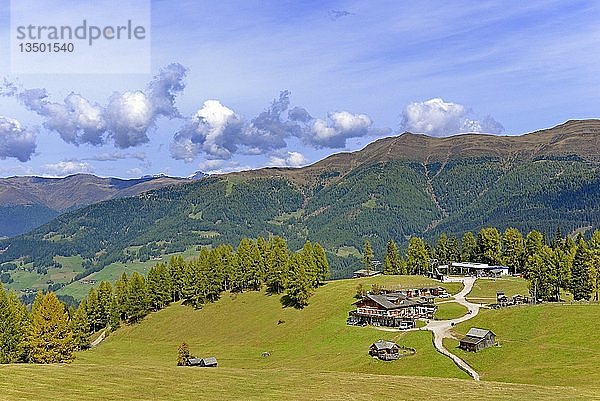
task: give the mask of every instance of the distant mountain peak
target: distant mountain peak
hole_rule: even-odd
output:
[[[201,171],[196,171],[196,172],[186,177],[187,179],[194,180],[199,180],[209,175]]]

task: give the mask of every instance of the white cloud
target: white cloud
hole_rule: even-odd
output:
[[[202,162],[198,165],[200,171],[205,172],[211,172],[219,169],[223,167],[228,163],[233,163],[224,160],[218,159],[210,159]]]
[[[144,91],[128,91],[121,93],[114,93],[109,99],[106,106],[101,106],[76,93],[71,93],[60,103],[51,101],[48,92],[42,88],[19,90],[14,83],[5,81],[0,89],[0,95],[5,96],[16,97],[30,110],[43,117],[45,127],[58,133],[65,142],[76,144],[102,145],[111,138],[117,148],[133,147],[149,142],[148,133],[159,117],[175,118],[181,116],[174,104],[176,95],[184,89],[183,81],[187,70],[179,64],[173,63],[162,69],[148,84]]]
[[[329,113],[327,121],[313,118],[305,108],[297,107],[290,108],[289,91],[282,91],[267,109],[251,120],[247,121],[217,100],[207,100],[185,126],[176,133],[170,146],[172,158],[190,162],[203,153],[213,159],[230,159],[235,152],[250,155],[271,154],[278,163],[282,162],[281,150],[287,148],[289,138],[301,138],[307,145],[317,148],[342,148],[346,146],[346,140],[350,138],[361,137],[371,134],[379,135],[390,133],[389,129],[379,130],[372,129],[372,119],[367,114],[354,114],[344,111]],[[284,111],[288,111],[285,119]]]
[[[143,172],[141,168],[132,168],[127,171],[127,174],[134,177],[141,177],[143,174]]]
[[[105,111],[105,115],[108,129],[115,143],[118,148],[125,148],[142,144],[149,141],[147,134],[149,128],[156,118],[151,101],[142,91],[136,91],[135,92],[115,93],[110,99]]]
[[[242,120],[234,111],[215,100],[206,100],[203,105],[192,117],[191,121],[176,134],[171,146],[171,155],[175,158],[190,162],[201,152],[220,159],[228,159],[237,148],[243,124]]]
[[[346,140],[355,137],[362,137],[368,135],[373,123],[370,117],[365,114],[352,114],[346,111],[328,113],[328,121],[320,119],[314,120],[311,129],[305,137],[308,143],[318,147],[338,148],[342,148],[346,146]]]
[[[210,159],[202,162],[198,165],[199,170],[205,173],[212,174],[220,174],[238,171],[250,170],[253,167],[245,165],[241,165],[239,162],[232,160]]]
[[[52,176],[56,176],[60,177],[80,173],[92,173],[93,171],[89,163],[84,162],[68,161],[62,161],[57,163],[51,164],[47,164],[43,166],[43,171],[47,174]]]
[[[463,105],[457,103],[447,102],[440,98],[434,98],[423,102],[416,102],[408,104],[403,112],[402,128],[407,131],[415,133],[423,133],[432,136],[441,137],[466,132],[489,133],[496,134],[504,131],[503,126],[489,115],[482,120],[478,120],[470,118],[471,111]]]
[[[29,160],[35,151],[36,147],[36,136],[35,132],[22,126],[18,120],[0,116],[0,159],[5,159],[9,157],[13,157],[24,163]]]
[[[300,152],[293,151],[291,152],[287,152],[283,155],[275,155],[271,157],[268,163],[269,166],[278,167],[300,167],[308,164],[309,160]]]

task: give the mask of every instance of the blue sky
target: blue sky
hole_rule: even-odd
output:
[[[424,2],[374,1],[370,2],[196,1],[152,1],[152,74],[11,75],[8,49],[10,3],[0,1],[0,51],[0,76],[26,89],[45,88],[48,102],[64,107],[69,94],[78,94],[75,100],[97,105],[106,128],[91,140],[87,128],[75,126],[76,138],[65,139],[63,115],[37,110],[21,96],[0,96],[0,175],[63,175],[80,171],[106,176],[132,177],[157,173],[185,176],[197,170],[217,172],[271,165],[301,166],[336,152],[359,149],[378,137],[399,134],[405,130],[443,136],[470,131],[509,134],[518,134],[556,125],[570,119],[598,117],[600,94],[600,4],[592,1],[488,2],[484,1]],[[112,121],[110,97],[117,93],[121,99],[138,90],[150,106],[169,97],[149,94],[151,87],[167,81],[182,85],[174,93],[172,108],[152,114],[137,139],[119,132],[121,121]],[[126,103],[118,116],[127,116]]]

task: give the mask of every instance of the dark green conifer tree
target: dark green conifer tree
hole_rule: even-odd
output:
[[[577,250],[576,250],[571,273],[570,288],[571,291],[575,300],[589,300],[592,293],[592,285],[591,276],[593,260],[592,254],[582,236],[579,236],[577,243]]]
[[[287,284],[289,265],[289,252],[286,241],[282,237],[276,236],[270,239],[270,246],[271,250],[268,263],[268,271],[266,278],[267,292],[273,294],[278,294],[283,292]]]
[[[146,282],[143,276],[137,272],[134,272],[128,281],[127,294],[127,316],[130,322],[137,322],[147,315],[149,308],[149,300]]]

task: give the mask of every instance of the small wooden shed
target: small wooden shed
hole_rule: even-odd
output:
[[[214,357],[210,357],[208,358],[192,358],[188,359],[187,364],[187,366],[212,367],[217,367],[218,363],[217,364],[217,359]]]
[[[399,346],[395,343],[391,341],[386,341],[381,339],[370,346],[369,354],[382,360],[395,360],[399,358]]]
[[[495,335],[492,331],[484,329],[478,328],[471,328],[467,334],[464,338],[460,340],[459,348],[471,352],[476,352],[489,347],[493,346],[495,343]]]

